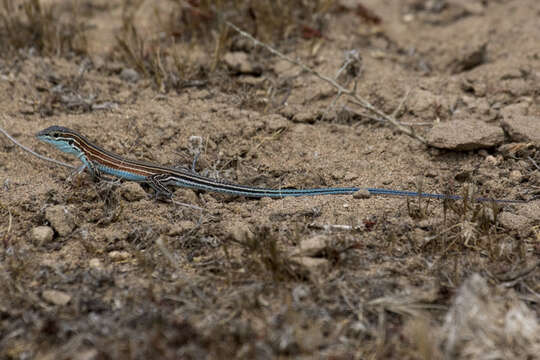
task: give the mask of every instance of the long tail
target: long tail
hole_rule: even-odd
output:
[[[211,180],[206,182],[185,179],[179,180],[176,176],[175,181],[175,185],[197,189],[255,198],[269,197],[275,198],[326,195],[341,195],[352,194],[361,190],[368,191],[370,195],[382,195],[393,196],[416,197],[440,199],[460,200],[464,197],[452,195],[429,193],[424,193],[376,188],[362,188],[354,187],[332,188],[294,189],[275,189],[251,187],[237,184],[216,182]],[[516,200],[497,199],[483,198],[476,198],[472,201],[479,202],[516,203],[523,203],[526,201]]]
[[[396,190],[391,190],[376,188],[364,188],[372,195],[383,195],[398,196],[415,197],[430,198],[441,199],[460,200],[464,198],[462,196],[430,193],[422,193],[406,191]],[[473,201],[476,202],[485,202],[508,203],[525,203],[527,202],[522,200],[502,199],[480,198],[474,198]]]

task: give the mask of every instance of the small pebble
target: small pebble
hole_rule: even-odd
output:
[[[54,234],[54,232],[52,228],[48,226],[37,226],[32,229],[31,235],[32,239],[36,245],[43,245],[52,241]]]
[[[360,189],[353,194],[353,198],[356,199],[367,199],[371,197],[371,195],[369,191],[365,189]]]
[[[513,181],[519,182],[521,179],[522,175],[520,171],[518,170],[514,170],[510,172],[509,178]]]
[[[93,258],[89,260],[89,267],[90,267],[96,270],[102,270],[103,268],[103,264],[99,258]]]
[[[486,156],[485,161],[487,163],[493,166],[497,166],[500,162],[498,158],[492,155],[488,155],[490,156]]]
[[[54,290],[46,290],[42,292],[42,296],[44,300],[52,304],[62,306],[66,305],[71,299],[71,295],[62,291]]]
[[[262,71],[262,67],[260,65],[252,63],[249,58],[248,54],[241,52],[230,52],[224,55],[223,60],[230,70],[234,71],[241,74],[255,74],[259,75]]]
[[[45,210],[45,217],[60,236],[67,236],[72,232],[75,227],[74,217],[72,212],[73,208],[61,205],[56,205],[50,207]]]
[[[110,252],[109,251],[108,255],[111,260],[116,261],[121,261],[126,259],[130,257],[131,256],[129,252],[125,251],[118,251],[114,250]]]
[[[120,76],[120,78],[125,81],[134,83],[138,81],[140,79],[140,75],[139,74],[136,70],[129,68],[125,68],[121,71]]]

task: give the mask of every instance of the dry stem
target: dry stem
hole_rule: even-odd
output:
[[[334,79],[324,75],[306,65],[300,61],[292,58],[275,49],[269,45],[258,40],[248,33],[243,31],[233,24],[228,21],[224,22],[231,27],[241,35],[249,39],[257,45],[265,48],[272,53],[285,60],[300,67],[305,71],[328,83],[338,91],[337,98],[343,95],[349,97],[348,101],[357,105],[369,111],[388,122],[401,132],[425,144],[427,140],[415,133],[414,129],[402,125],[395,119],[393,115],[388,115],[374,106],[369,102],[356,94],[356,82],[352,89],[348,89],[343,87]]]
[[[51,162],[55,164],[73,169],[76,169],[76,167],[72,165],[41,155],[37,153],[25,146],[20,143],[2,128],[0,128],[0,132],[4,134],[8,139],[25,151],[37,157],[42,160]]]

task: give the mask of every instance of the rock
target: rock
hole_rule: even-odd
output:
[[[371,197],[371,193],[366,189],[360,189],[353,194],[353,198],[356,199],[366,199]]]
[[[305,111],[294,114],[292,121],[298,123],[309,123],[309,124],[313,123],[317,120],[319,113],[316,111],[312,110],[310,111]]]
[[[529,225],[530,221],[527,217],[519,215],[504,211],[498,215],[498,220],[505,228],[510,229],[523,229]]]
[[[74,217],[72,213],[73,209],[74,208],[61,205],[57,205],[49,207],[45,211],[45,218],[52,226],[60,236],[67,236],[72,232],[75,227]]]
[[[138,183],[134,182],[125,182],[120,186],[119,190],[122,197],[126,200],[132,202],[141,200],[147,197],[147,194]]]
[[[108,253],[109,258],[113,261],[120,261],[128,259],[131,255],[129,252],[125,251],[121,251],[113,250]]]
[[[512,170],[509,175],[509,179],[513,181],[518,182],[521,180],[522,176],[521,172],[518,170]]]
[[[174,191],[174,199],[180,202],[185,202],[188,204],[196,204],[199,202],[199,198],[196,192],[191,189],[184,188],[180,187],[176,187],[178,188]]]
[[[228,52],[223,58],[223,60],[230,70],[242,74],[250,74],[261,75],[262,71],[261,67],[250,62],[247,54],[243,52]]]
[[[358,174],[354,172],[350,171],[344,174],[343,180],[347,182],[352,182],[354,180],[358,179]]]
[[[227,231],[229,237],[237,241],[238,242],[245,242],[254,238],[254,234],[253,233],[249,228],[247,224],[242,222],[236,222],[229,226],[228,227]]]
[[[506,106],[500,110],[500,114],[504,118],[509,118],[515,116],[524,116],[528,115],[528,110],[531,104],[528,102],[525,101],[517,103]]]
[[[71,295],[67,293],[61,291],[55,290],[45,290],[42,292],[42,296],[44,300],[52,304],[62,306],[68,304],[71,299]]]
[[[326,249],[329,240],[327,236],[323,235],[318,235],[301,241],[298,248],[294,249],[291,253],[291,256],[304,256],[311,257],[319,255]]]
[[[487,43],[478,44],[467,45],[467,48],[457,51],[457,55],[448,65],[448,66],[454,74],[459,73],[470,70],[484,63],[486,59],[486,55]]]
[[[125,81],[134,83],[138,81],[140,79],[140,75],[139,74],[136,70],[129,68],[123,68],[120,74],[120,78]]]
[[[103,264],[99,258],[93,258],[89,260],[89,267],[96,270],[101,270],[104,268]]]
[[[243,75],[238,77],[238,81],[239,83],[253,86],[259,86],[263,84],[266,80],[266,77],[247,75]]]
[[[428,134],[427,139],[429,145],[438,148],[462,151],[466,151],[494,147],[501,144],[504,140],[504,131],[499,127],[488,125],[480,121],[470,120],[454,120],[437,124],[432,128]]]
[[[501,122],[503,128],[515,142],[533,142],[537,147],[540,146],[540,117],[536,116],[529,116],[511,115],[503,118]]]
[[[536,223],[540,223],[540,201],[532,201],[525,204],[521,204],[517,209],[518,214],[525,217],[530,221]]]
[[[490,165],[492,166],[496,166],[499,165],[502,160],[502,157],[498,156],[497,157],[492,155],[489,155],[485,158],[485,162]]]
[[[37,226],[32,229],[31,234],[32,239],[36,245],[43,245],[52,241],[54,234],[54,232],[52,228],[48,226]]]
[[[271,114],[262,117],[261,120],[265,123],[268,130],[273,133],[279,130],[287,128],[289,124],[288,120],[284,117],[278,114]]]

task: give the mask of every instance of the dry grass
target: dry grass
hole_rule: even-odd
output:
[[[122,54],[122,59],[146,77],[150,77],[161,92],[193,85],[193,80],[204,78],[206,74],[215,72],[219,67],[222,55],[227,51],[233,49],[249,50],[253,45],[234,39],[225,21],[241,24],[265,41],[289,44],[299,38],[321,38],[324,25],[324,15],[330,11],[333,1],[321,0],[308,2],[299,0],[291,1],[263,1],[259,2],[245,1],[171,1],[171,10],[165,15],[155,16],[162,20],[158,36],[146,36],[141,34],[135,21],[135,17],[144,1],[131,2],[125,1],[123,5],[123,20],[122,31],[117,37],[118,47]],[[209,54],[206,62],[193,66],[184,46],[180,51],[176,44],[196,44]]]
[[[21,49],[31,49],[45,55],[58,55],[82,54],[86,53],[86,26],[81,19],[79,7],[79,2],[69,2],[44,6],[40,0],[27,0],[23,1],[9,0],[2,0],[0,7],[0,46],[11,51]]]

